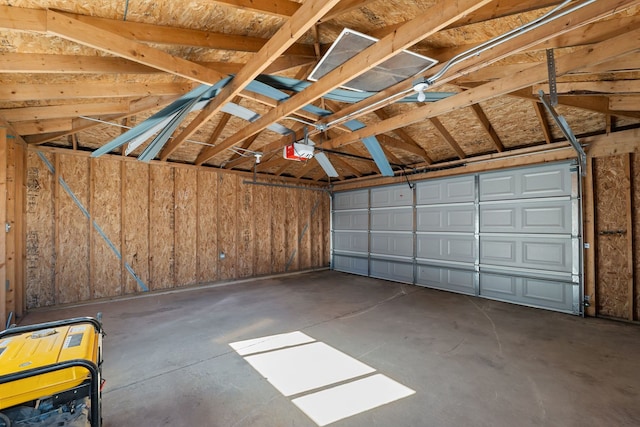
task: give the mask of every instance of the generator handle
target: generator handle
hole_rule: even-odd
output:
[[[100,383],[98,367],[93,362],[82,359],[74,359],[19,372],[0,376],[0,384],[7,383],[24,379],[31,377],[61,370],[74,367],[82,367],[86,369],[90,372],[91,382],[91,392],[90,396],[91,406],[91,427],[101,427],[101,420],[99,396]]]
[[[0,332],[0,339],[9,336],[40,330],[77,324],[86,323],[91,323],[98,333],[104,334],[104,332],[101,321],[92,317],[76,317],[78,318],[73,318],[36,324],[32,325],[28,325],[10,328]]]

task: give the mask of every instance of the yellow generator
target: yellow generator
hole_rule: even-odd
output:
[[[101,377],[103,329],[99,313],[97,318],[85,317],[12,328],[0,332],[0,427],[24,427],[59,426],[72,427],[101,426],[101,390],[103,381]]]

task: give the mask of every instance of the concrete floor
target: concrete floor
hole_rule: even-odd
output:
[[[599,319],[587,319],[434,290],[328,271],[304,274],[61,309],[32,312],[25,319],[24,324],[103,312],[106,332],[104,375],[107,381],[103,397],[105,426],[315,426],[317,425],[228,345],[232,342],[299,330],[361,361],[385,375],[416,391],[413,395],[330,424],[336,426],[640,426],[640,326]]]

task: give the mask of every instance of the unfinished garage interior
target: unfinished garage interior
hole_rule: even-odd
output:
[[[116,0],[88,1],[0,0],[0,223],[6,224],[0,257],[0,329],[101,313],[105,332],[102,413],[104,426],[604,426],[640,426],[640,5],[640,0]],[[0,339],[0,374],[4,344]]]

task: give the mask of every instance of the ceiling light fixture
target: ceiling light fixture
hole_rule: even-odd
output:
[[[413,90],[417,92],[418,93],[417,100],[419,102],[424,102],[426,98],[425,90],[429,89],[429,84],[428,84],[424,82],[420,82],[422,83],[418,83],[413,86]]]

